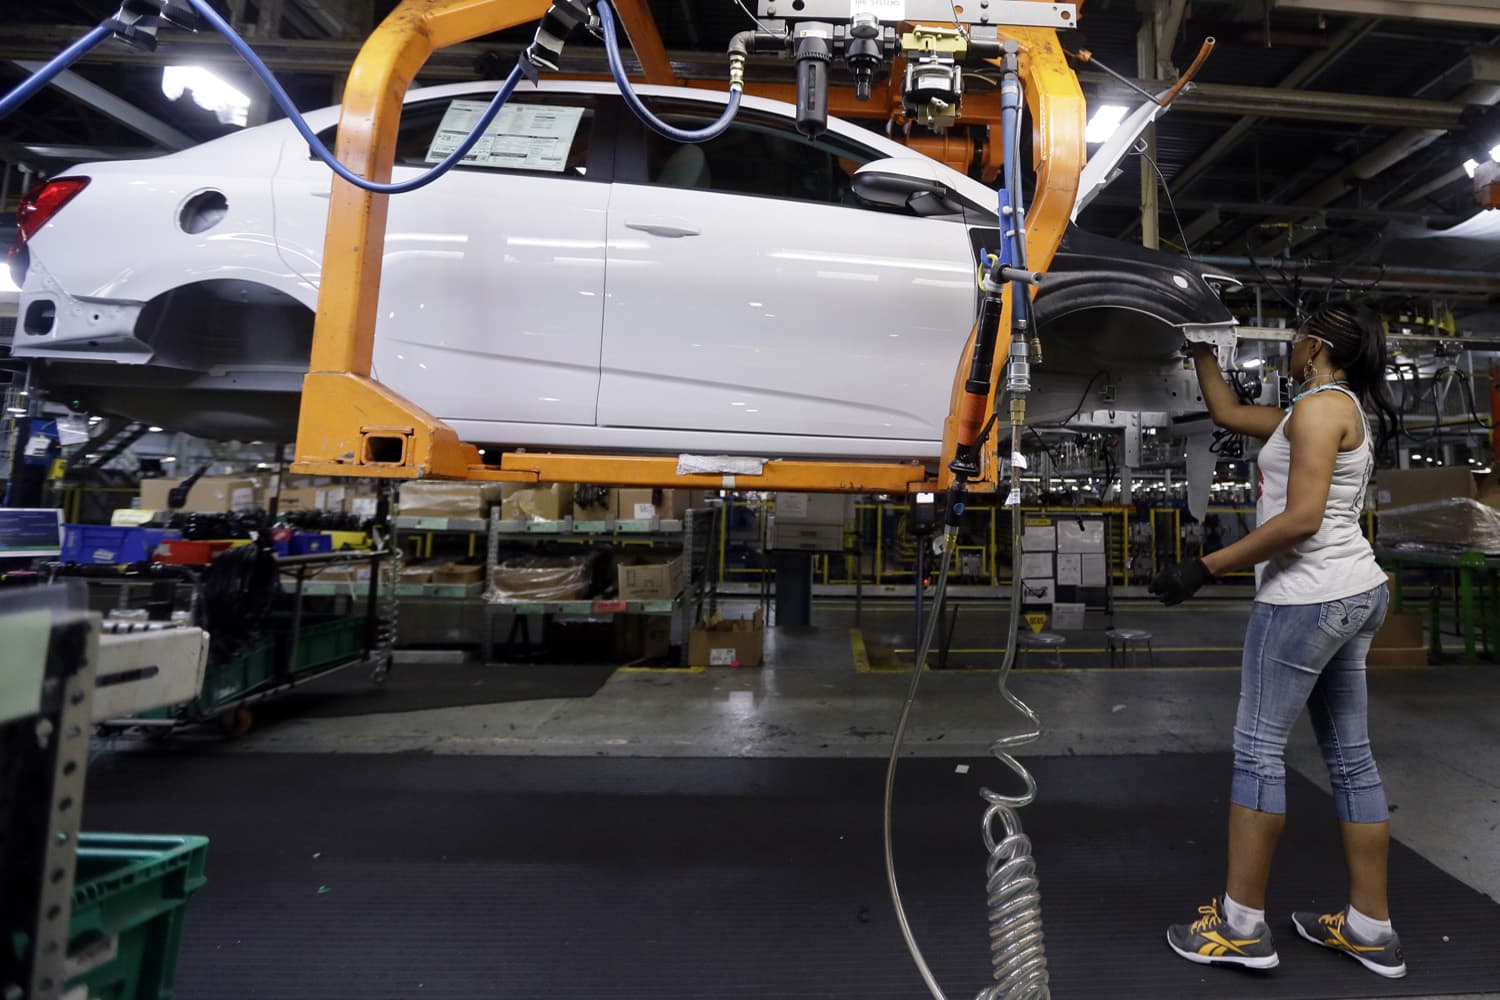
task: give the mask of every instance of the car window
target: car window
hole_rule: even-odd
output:
[[[512,172],[549,176],[589,177],[597,112],[596,96],[542,92],[512,96],[458,168]],[[440,161],[468,135],[494,95],[486,93],[410,103],[403,108],[394,162],[397,166],[428,167]],[[330,149],[336,149],[337,125],[320,132],[319,137]]]
[[[790,121],[777,115],[742,109],[725,133],[707,142],[694,144],[678,143],[647,129],[645,170],[648,182],[661,186],[692,188],[773,198],[872,208],[852,192],[849,179],[857,168],[884,155],[830,133],[811,140],[794,131]],[[650,101],[653,112],[673,126],[698,129],[717,118],[718,109],[686,102]]]

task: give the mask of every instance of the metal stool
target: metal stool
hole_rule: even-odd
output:
[[[1064,666],[1061,657],[1061,649],[1066,643],[1066,637],[1060,634],[1052,632],[1043,632],[1037,633],[1023,632],[1019,637],[1019,643],[1025,653],[1029,654],[1033,650],[1052,650],[1056,667],[1060,669]]]
[[[1105,633],[1111,667],[1116,666],[1116,652],[1118,647],[1122,660],[1128,655],[1130,666],[1136,666],[1138,652],[1143,644],[1148,654],[1148,663],[1154,667],[1154,650],[1152,646],[1152,633],[1142,629],[1120,628],[1109,630]]]

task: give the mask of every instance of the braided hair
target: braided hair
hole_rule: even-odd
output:
[[[1302,330],[1328,345],[1330,363],[1344,372],[1349,386],[1368,408],[1372,409],[1378,422],[1377,453],[1383,451],[1399,427],[1399,418],[1389,396],[1385,378],[1388,362],[1384,325],[1380,315],[1367,305],[1352,300],[1326,304],[1314,311],[1303,323]]]

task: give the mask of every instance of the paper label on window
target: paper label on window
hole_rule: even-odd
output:
[[[32,435],[27,441],[24,451],[25,458],[41,458],[46,456],[52,440],[44,435]]]
[[[874,14],[881,22],[897,22],[905,20],[906,0],[852,0],[851,15],[856,16],[862,13]]]
[[[656,509],[654,504],[648,503],[636,503],[634,506],[634,519],[639,520],[653,520],[656,516]]]
[[[583,115],[583,108],[519,103],[512,101],[506,104],[463,160],[463,164],[497,169],[563,172]],[[482,101],[454,100],[450,104],[431,142],[426,158],[428,164],[439,162],[456,149],[476,126],[488,104]]]
[[[373,519],[376,515],[378,498],[372,497],[362,497],[353,499],[350,503],[350,513],[362,520]]]
[[[254,488],[238,488],[231,491],[230,508],[236,511],[248,509],[256,507]]]
[[[727,648],[711,648],[709,658],[711,666],[733,666],[737,661],[736,649],[732,647]]]

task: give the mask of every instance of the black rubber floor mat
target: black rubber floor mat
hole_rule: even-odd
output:
[[[179,978],[182,998],[547,998],[551,1000],[699,1000],[703,997],[913,999],[927,996],[900,940],[886,892],[880,850],[881,762],[873,760],[690,760],[141,753],[106,757],[90,772],[86,829],[208,834],[208,883],[189,907]],[[1186,919],[1222,886],[1227,756],[1049,758],[1033,762],[1043,797],[1024,813],[1038,855],[1054,998],[1163,1000],[1170,997],[1271,998],[1423,996],[1500,990],[1500,907],[1398,844],[1392,851],[1390,888],[1412,975],[1392,983],[1296,938],[1285,922],[1291,909],[1340,907],[1345,893],[1330,799],[1302,778],[1290,782],[1291,820],[1279,854],[1271,902],[1282,966],[1267,975],[1198,967],[1172,956],[1163,939],[1167,923]],[[897,862],[913,926],[950,998],[970,998],[989,981],[978,787],[999,776],[992,760],[903,762],[897,792]]]
[[[557,698],[587,698],[596,693],[616,670],[613,664],[566,664],[506,665],[467,663],[463,664],[396,664],[383,684],[373,683],[368,669],[359,665],[325,676],[268,700],[257,712],[267,718],[294,717],[322,718],[417,711],[452,707]]]

